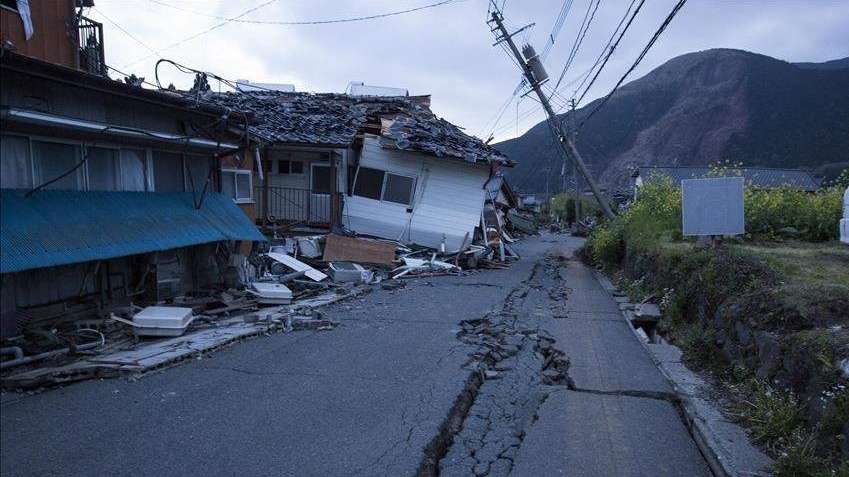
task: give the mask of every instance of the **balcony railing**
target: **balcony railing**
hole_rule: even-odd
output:
[[[78,22],[78,49],[80,69],[92,73],[106,76],[108,72],[105,61],[105,51],[103,41],[103,28],[102,24],[81,15]]]
[[[329,225],[331,214],[331,199],[329,194],[316,194],[307,189],[286,188],[269,186],[267,190],[267,207],[265,203],[266,198],[264,189],[261,184],[254,187],[254,197],[257,203],[260,213],[264,213],[282,223],[287,224],[301,223],[306,225],[325,226]]]

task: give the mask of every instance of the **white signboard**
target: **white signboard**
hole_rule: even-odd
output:
[[[840,226],[841,242],[849,244],[849,189],[848,187],[844,193],[843,200],[843,218],[840,222]]]
[[[739,235],[745,233],[743,191],[744,181],[742,177],[724,178],[688,179],[682,180],[683,216],[683,234],[693,236],[726,235]]]

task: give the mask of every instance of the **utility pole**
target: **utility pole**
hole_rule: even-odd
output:
[[[580,220],[581,212],[580,191],[578,171],[577,167],[573,168],[574,191],[575,195],[574,200],[575,224]],[[573,144],[577,137],[576,118],[576,102],[574,97],[570,101],[570,107],[571,111],[570,118],[570,123],[571,139]]]
[[[503,17],[497,7],[494,6],[489,23],[494,23],[493,32],[499,32],[495,45],[506,42],[522,69],[526,80],[538,97],[547,115],[549,123],[552,127],[552,132],[557,135],[558,142],[565,153],[580,171],[592,190],[606,217],[611,220],[615,217],[609,206],[602,196],[598,187],[586,167],[572,140],[563,133],[562,126],[541,87],[541,85],[549,78],[531,45],[524,45],[525,58],[519,51],[514,42],[512,37],[522,29],[510,35],[503,23]]]

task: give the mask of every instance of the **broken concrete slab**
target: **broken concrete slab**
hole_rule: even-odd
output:
[[[642,321],[657,321],[661,316],[661,312],[660,308],[656,305],[651,303],[642,303],[636,305],[634,309],[636,317]]]
[[[588,319],[576,319],[554,320],[542,326],[557,340],[554,346],[564,352],[570,359],[569,373],[577,388],[596,391],[611,392],[626,390],[636,392],[659,393],[672,393],[672,388],[649,355],[636,338],[631,328],[620,315],[619,321]]]

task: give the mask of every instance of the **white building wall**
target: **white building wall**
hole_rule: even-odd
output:
[[[445,237],[447,250],[455,250],[460,247],[466,233],[472,236],[475,227],[479,224],[485,197],[484,185],[489,177],[489,168],[481,164],[476,165],[449,158],[440,158],[424,155],[384,149],[379,146],[379,139],[375,137],[366,137],[359,165],[417,178],[412,207],[355,196],[346,197],[343,218],[346,227],[358,233],[376,236],[438,248]]]

